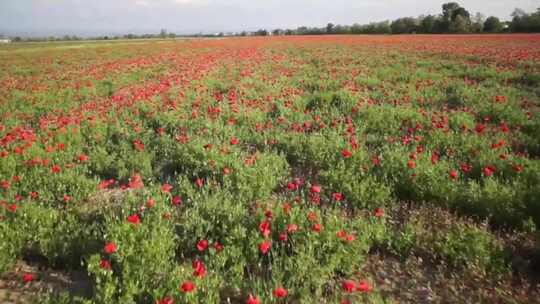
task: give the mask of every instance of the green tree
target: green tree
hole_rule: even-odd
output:
[[[457,15],[455,19],[451,24],[449,30],[452,33],[466,33],[470,32],[470,20],[461,15]]]
[[[161,29],[159,37],[165,39],[163,38],[167,38],[167,30],[165,29]]]
[[[326,27],[326,33],[328,34],[332,34],[334,29],[334,24],[330,23],[328,23]]]
[[[484,32],[495,33],[501,32],[503,29],[503,25],[499,19],[499,18],[493,16],[489,16],[484,23],[483,30]]]
[[[485,16],[482,14],[478,12],[472,19],[471,28],[471,32],[478,33],[483,32],[484,25],[485,21]]]
[[[429,15],[421,19],[421,20],[419,28],[419,32],[426,33],[435,33],[436,31],[436,25],[437,19],[436,17],[432,15]]]
[[[391,30],[393,34],[400,34],[413,33],[417,31],[418,30],[418,26],[417,21],[415,18],[407,17],[405,18],[399,18],[392,22],[391,26]]]

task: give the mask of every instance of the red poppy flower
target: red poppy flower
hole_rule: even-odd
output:
[[[454,180],[457,179],[458,176],[458,172],[455,170],[451,170],[449,174],[450,178]]]
[[[287,185],[287,188],[291,191],[296,191],[298,189],[298,185],[297,184],[293,182],[289,182]]]
[[[203,187],[204,183],[204,180],[200,178],[197,178],[195,182],[195,183],[199,188]]]
[[[265,238],[269,236],[271,232],[270,227],[271,224],[270,223],[267,219],[266,221],[264,221],[259,225],[259,229],[261,233]]]
[[[414,161],[413,160],[409,160],[407,163],[408,168],[413,169],[417,166],[416,165]]]
[[[182,204],[182,200],[180,196],[174,196],[172,199],[172,203],[174,206],[178,206]]]
[[[271,242],[269,240],[265,240],[259,244],[259,249],[262,254],[266,255],[270,249],[271,247]]]
[[[497,169],[493,166],[488,166],[483,169],[484,176],[485,175],[487,177],[491,176],[492,175],[493,175],[496,170]]]
[[[197,244],[197,247],[198,251],[202,252],[206,250],[208,246],[208,240],[204,239],[200,240]]]
[[[195,284],[193,282],[189,281],[184,281],[186,282],[183,282],[180,288],[184,293],[188,293],[194,291],[195,287]]]
[[[202,262],[198,260],[194,260],[192,264],[193,270],[194,268],[193,276],[202,278],[204,277],[206,273],[206,269],[203,263],[204,262]]]
[[[317,233],[321,231],[322,229],[322,225],[319,223],[315,223],[314,225],[313,223],[312,230],[312,231],[317,232]]]
[[[373,288],[372,288],[371,284],[364,280],[362,280],[358,283],[357,290],[358,291],[363,293],[367,293],[371,291],[372,291]]]
[[[81,154],[78,156],[78,160],[81,162],[85,162],[88,161],[89,157],[87,155]]]
[[[17,209],[18,205],[17,207],[17,204],[13,203],[14,204],[9,205],[8,210],[13,213],[15,213]]]
[[[484,124],[479,123],[475,126],[475,130],[478,134],[482,134],[485,130],[486,129],[486,125]]]
[[[355,292],[356,284],[354,281],[351,280],[344,280],[342,283],[342,288],[345,292],[352,293],[354,290]]]
[[[384,214],[384,210],[381,208],[376,208],[374,212],[374,216],[379,218],[383,216]]]
[[[167,184],[163,184],[161,188],[163,192],[169,193],[170,191],[173,187],[171,185]]]
[[[51,167],[51,171],[54,173],[60,173],[61,171],[61,167],[58,165],[54,165]]]
[[[261,303],[259,298],[251,294],[248,297],[247,301],[246,299],[246,304],[259,304]]]
[[[136,225],[140,224],[141,221],[139,216],[138,214],[135,214],[131,215],[127,217],[127,221],[132,224]]]
[[[236,137],[232,137],[230,141],[231,146],[232,145],[235,145],[239,143],[238,139]]]
[[[33,281],[35,277],[34,276],[33,274],[27,273],[26,275],[25,273],[22,277],[23,282],[28,283]]]
[[[140,140],[138,139],[133,142],[135,143],[133,143],[136,150],[142,152],[140,151],[144,151],[145,146],[143,142]]]
[[[350,158],[352,156],[352,152],[347,149],[343,149],[345,150],[342,150],[341,154],[343,157],[344,158]]]
[[[111,254],[116,252],[117,251],[117,247],[115,243],[111,242],[110,242],[105,245],[104,250],[106,254]]]
[[[298,230],[298,226],[295,224],[288,224],[286,229],[288,233],[293,233],[297,231]]]
[[[312,194],[316,193],[320,193],[321,191],[321,187],[317,185],[313,185],[312,187],[311,185],[310,191]]]
[[[277,287],[277,288],[273,290],[273,293],[274,297],[279,298],[283,298],[287,296],[288,294],[288,292],[285,288],[281,287]]]
[[[102,259],[100,262],[100,268],[107,270],[110,270],[111,269],[111,265],[110,261],[106,259]]]
[[[9,189],[11,185],[9,181],[5,180],[2,180],[0,183],[0,187],[4,189],[4,190],[8,190]]]
[[[278,237],[279,241],[284,242],[286,242],[288,240],[288,236],[286,232],[281,232],[283,233],[280,233]]]
[[[155,200],[153,198],[149,198],[146,203],[146,205],[149,209],[150,208],[154,207],[155,203]]]
[[[223,245],[218,242],[215,242],[213,245],[214,249],[218,252],[222,251],[224,247]]]
[[[471,171],[472,170],[472,166],[468,164],[464,163],[460,165],[460,168],[463,173],[467,173]]]
[[[334,200],[338,202],[343,200],[343,194],[338,192],[334,193],[332,195],[334,199]]]
[[[128,188],[133,189],[141,189],[145,186],[144,185],[142,181],[142,177],[139,175],[141,174],[134,174],[130,179],[129,183],[128,184]]]
[[[174,302],[173,298],[169,297],[165,297],[165,298],[156,301],[156,304],[174,304]]]

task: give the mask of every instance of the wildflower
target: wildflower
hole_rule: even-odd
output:
[[[334,193],[332,195],[335,201],[339,202],[343,200],[343,194],[338,192]]]
[[[162,298],[164,299],[158,300],[157,299],[156,304],[174,304],[174,302],[173,298],[166,296],[168,297]]]
[[[208,240],[204,239],[200,240],[197,244],[197,247],[198,251],[202,252],[206,250],[208,246]]]
[[[193,282],[189,281],[184,281],[186,282],[183,282],[180,288],[184,293],[188,293],[194,291],[195,287],[195,284]]]
[[[104,250],[106,254],[112,254],[116,252],[117,251],[117,247],[115,243],[111,242],[109,242],[104,246]]]
[[[358,291],[363,293],[367,293],[373,290],[372,286],[367,282],[368,281],[362,280],[358,283],[357,290]]]
[[[458,172],[455,170],[451,170],[449,174],[449,177],[453,180],[457,179],[458,175]]]
[[[374,212],[374,216],[379,218],[383,216],[384,215],[384,211],[383,209],[379,207],[380,208],[376,208]]]
[[[162,191],[166,193],[170,193],[170,191],[173,187],[170,185],[166,183],[167,184],[163,184],[161,188]]]
[[[287,290],[286,289],[282,287],[279,287],[275,289],[274,288],[273,293],[274,297],[279,298],[283,298],[287,296],[288,294]]]
[[[490,165],[491,166],[486,166],[483,170],[484,175],[487,177],[491,176],[496,170],[496,168],[495,167]]]
[[[100,264],[100,268],[107,270],[110,270],[111,268],[111,264],[109,260],[105,259],[101,259]]]
[[[322,192],[321,191],[321,187],[317,185],[313,185],[312,187],[311,185],[310,192],[313,194]]]
[[[78,157],[79,162],[83,163],[84,162],[88,161],[89,157],[88,156],[84,154],[80,154]]]
[[[134,214],[129,216],[128,215],[127,220],[128,222],[134,225],[137,225],[141,223],[140,218],[138,214]]]
[[[141,178],[140,174],[136,174],[131,177],[129,182],[128,184],[128,188],[133,189],[140,189],[144,187],[144,185],[142,181],[142,176]]]
[[[259,225],[259,229],[261,233],[265,238],[269,236],[271,232],[270,227],[270,223],[267,219],[266,221],[264,221]]]
[[[293,233],[297,231],[298,230],[298,226],[295,224],[288,224],[286,229],[287,233]]]
[[[345,150],[342,150],[341,154],[343,157],[344,158],[350,158],[352,156],[352,152],[347,149],[343,149]]]
[[[51,168],[51,172],[56,173],[60,173],[61,171],[61,167],[58,165],[53,165]]]
[[[346,280],[342,282],[342,289],[346,292],[351,293],[355,290],[356,286],[355,282],[350,280]]]
[[[26,283],[32,282],[35,278],[33,274],[27,273],[28,274],[24,274],[22,277],[23,282]]]
[[[287,185],[288,190],[292,191],[296,191],[298,189],[298,185],[297,184],[293,182],[289,182]]]
[[[9,211],[13,213],[15,213],[18,207],[17,204],[13,203],[14,204],[10,204],[8,208]]]
[[[198,260],[194,260],[192,264],[193,270],[194,268],[193,276],[202,278],[204,277],[206,273],[206,269],[203,263],[204,262],[202,262]]]
[[[248,297],[247,301],[246,299],[246,304],[259,304],[261,303],[259,298],[251,294]]]
[[[216,242],[213,244],[213,248],[217,251],[215,252],[219,252],[223,250],[224,246],[218,242]]]
[[[262,254],[266,255],[270,249],[271,247],[271,242],[269,240],[265,240],[259,244],[259,250]]]
[[[174,206],[178,206],[182,204],[182,200],[180,196],[174,196],[172,199],[172,203]]]

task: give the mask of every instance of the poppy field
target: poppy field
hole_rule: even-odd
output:
[[[357,36],[283,37],[18,44],[0,46],[0,303],[248,303],[535,303],[540,291],[540,35]]]

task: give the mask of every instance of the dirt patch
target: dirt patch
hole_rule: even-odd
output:
[[[0,277],[0,303],[7,304],[24,304],[37,303],[39,299],[48,293],[56,294],[67,292],[73,296],[88,297],[92,296],[92,283],[85,271],[66,271],[50,269],[44,269],[36,265],[29,264],[23,261],[19,261],[11,272],[6,273]],[[34,278],[25,282],[25,275],[30,275]]]

